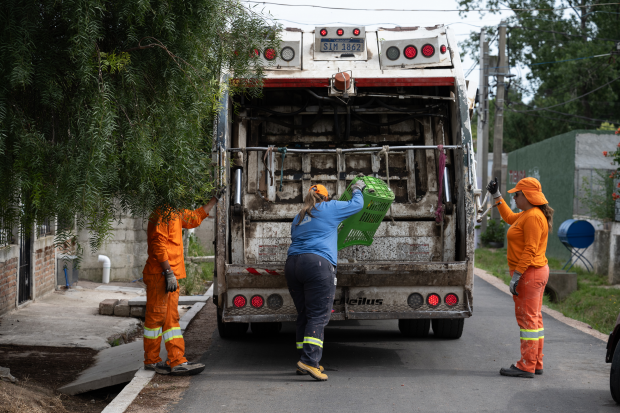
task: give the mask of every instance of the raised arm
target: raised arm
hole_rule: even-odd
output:
[[[513,212],[502,197],[494,199],[496,204],[501,201],[501,203],[498,207],[499,212],[502,218],[507,224],[512,225],[519,217],[523,212],[515,213]]]
[[[342,221],[352,215],[353,215],[362,210],[363,206],[363,196],[361,190],[356,190],[358,191],[354,191],[352,199],[348,201],[333,201],[336,205],[334,217],[335,220]]]
[[[209,212],[217,202],[217,198],[213,197],[209,202],[209,203],[193,211],[185,210],[182,215],[182,227],[188,229],[194,228],[198,227],[205,218],[209,216]]]

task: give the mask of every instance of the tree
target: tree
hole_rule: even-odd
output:
[[[530,72],[526,76],[508,81],[508,93],[506,99],[504,131],[506,150],[512,150],[575,129],[596,129],[604,122],[620,125],[620,65],[616,60],[616,56],[593,57],[616,49],[616,41],[620,41],[620,9],[619,5],[595,6],[593,0],[460,0],[459,4],[464,14],[475,8],[510,8],[515,14],[508,18],[508,60],[513,72],[520,73],[522,68],[529,68]],[[461,45],[474,57],[478,57],[479,33],[471,33],[470,38]],[[487,34],[493,39],[497,31],[497,27],[485,27]]]
[[[89,228],[92,248],[96,250],[110,233],[111,223],[123,213],[145,217],[158,208],[173,213],[183,208],[190,207],[213,191],[210,156],[212,131],[219,99],[225,89],[245,93],[258,94],[264,68],[256,53],[278,43],[277,32],[266,17],[234,0],[141,1],[137,0],[42,0],[35,2],[6,0],[0,16],[0,173],[0,239],[6,244],[8,233],[17,226],[27,231],[48,217],[70,224],[77,217],[78,228]],[[219,81],[224,72],[245,82],[228,83]],[[58,235],[60,242],[71,235],[69,224]]]

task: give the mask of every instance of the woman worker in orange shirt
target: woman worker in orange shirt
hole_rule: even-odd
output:
[[[543,358],[544,330],[541,310],[544,292],[549,276],[549,269],[545,255],[549,231],[551,231],[554,211],[549,205],[541,190],[541,184],[537,179],[529,177],[519,181],[516,186],[507,192],[514,193],[515,204],[523,212],[515,213],[503,202],[497,178],[489,183],[487,189],[492,195],[496,204],[501,202],[498,208],[503,220],[510,225],[507,235],[507,258],[512,278],[509,287],[514,299],[517,322],[520,328],[521,358],[515,365],[499,370],[502,376],[534,378],[534,374],[543,375]]]

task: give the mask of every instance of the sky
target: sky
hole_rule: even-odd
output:
[[[467,17],[461,17],[457,11],[414,11],[387,11],[363,10],[381,8],[412,9],[457,10],[459,5],[456,0],[380,0],[341,0],[337,2],[330,0],[265,0],[280,3],[297,5],[304,4],[320,6],[355,8],[355,11],[345,10],[335,10],[307,7],[295,7],[266,4],[256,4],[241,0],[246,6],[256,6],[254,10],[269,13],[285,27],[298,27],[304,30],[312,30],[315,26],[341,24],[365,26],[367,30],[374,30],[380,27],[409,26],[432,26],[438,24],[450,25],[455,34],[458,41],[465,40],[471,31],[480,31],[480,26],[489,25],[498,25],[503,17],[508,17],[511,13],[506,11],[501,14],[486,14],[482,20],[480,13],[476,12],[469,13]],[[477,62],[460,52],[465,73]],[[477,68],[471,72],[467,78],[473,86],[477,86],[479,82],[479,72]]]

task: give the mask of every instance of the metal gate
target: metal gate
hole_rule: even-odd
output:
[[[20,238],[20,253],[19,280],[18,303],[19,304],[23,303],[31,299],[32,274],[31,273],[31,237],[23,231],[21,231]]]

